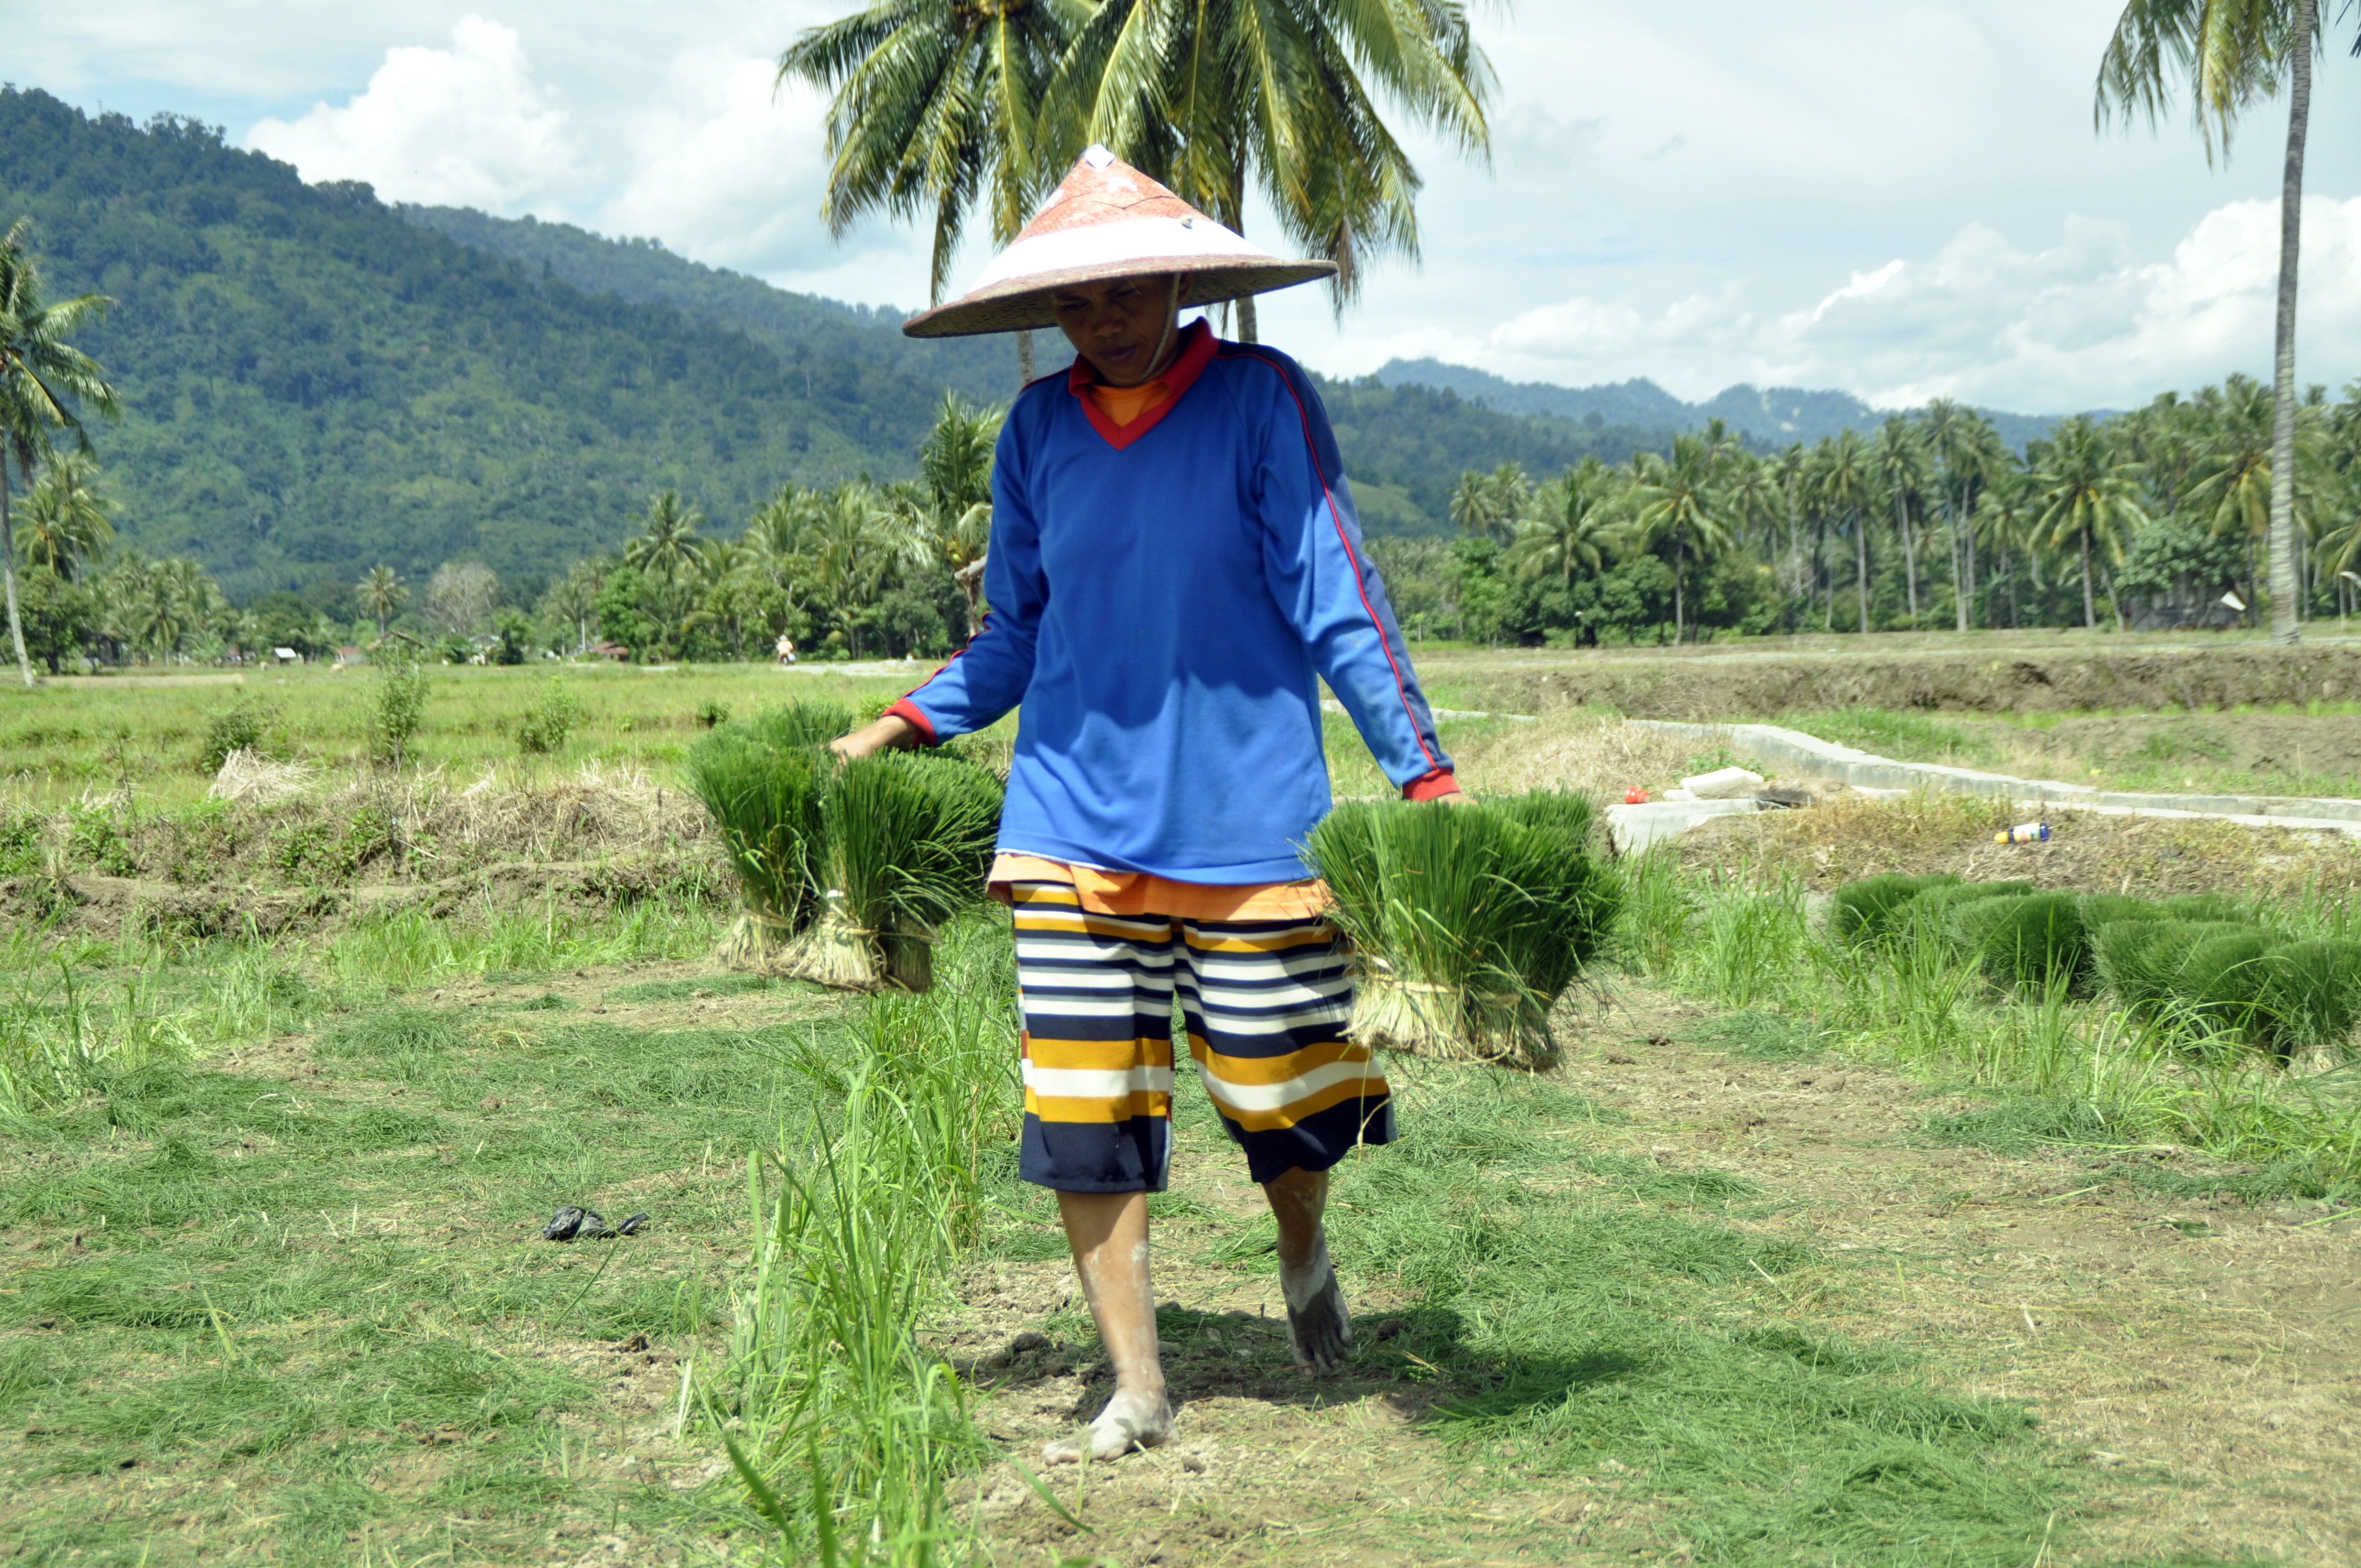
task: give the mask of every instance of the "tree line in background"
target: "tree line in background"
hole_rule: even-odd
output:
[[[2191,397],[2167,392],[2138,411],[2109,419],[2068,418],[2018,454],[1975,411],[1940,399],[1866,435],[1850,430],[1814,444],[1757,454],[1717,422],[1618,466],[1589,458],[1539,484],[1516,465],[1464,475],[1451,500],[1456,540],[1376,540],[1369,549],[1411,634],[1528,643],[1636,638],[1677,641],[1715,634],[2059,625],[2146,630],[2249,623],[2272,602],[2262,552],[2271,520],[2273,400],[2269,386],[2235,375]],[[2335,404],[2314,387],[2298,411],[2293,485],[2301,617],[2342,613],[2361,597],[2361,382]]]
[[[1539,482],[1515,464],[1463,475],[1450,503],[1457,537],[1370,542],[1398,612],[1411,637],[1519,644],[1688,641],[1730,634],[2063,626],[2144,630],[2251,624],[2271,603],[2261,548],[2270,521],[2272,396],[2267,384],[2235,376],[2193,396],[2168,393],[2126,416],[2069,419],[2017,453],[1976,412],[1942,400],[1863,433],[1758,453],[1717,422],[1616,466],[1590,456]],[[646,662],[766,659],[783,634],[808,659],[934,656],[959,646],[981,619],[975,571],[989,541],[991,459],[1001,415],[945,397],[913,481],[783,488],[725,537],[671,490],[653,497],[620,549],[577,561],[555,578],[502,580],[479,562],[447,562],[419,586],[381,565],[359,579],[232,606],[197,563],[111,546],[113,502],[88,456],[59,454],[14,514],[27,651],[57,671],[78,660],[235,660],[287,648],[312,658],[397,637],[412,657],[496,663],[599,653]],[[2299,411],[2295,490],[2306,617],[2361,607],[2361,382],[2336,403],[2315,387]]]
[[[159,560],[114,543],[113,502],[95,463],[82,454],[54,455],[14,517],[21,618],[28,657],[55,673],[93,663],[268,661],[281,648],[310,660],[397,641],[404,657],[492,664],[598,652],[644,662],[767,658],[781,634],[820,659],[942,654],[964,641],[978,613],[975,573],[960,574],[983,554],[989,528],[989,468],[1000,417],[947,396],[921,454],[921,479],[884,485],[860,480],[818,490],[786,485],[730,539],[708,535],[705,519],[671,490],[656,495],[620,550],[578,561],[555,578],[502,580],[481,562],[445,562],[418,588],[382,565],[352,584],[326,582],[233,606],[200,564],[183,557]]]

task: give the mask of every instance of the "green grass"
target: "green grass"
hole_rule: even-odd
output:
[[[82,1096],[6,1123],[0,1219],[20,1248],[0,1310],[0,1419],[29,1433],[10,1456],[13,1536],[35,1561],[192,1561],[200,1541],[273,1546],[283,1561],[373,1561],[377,1550],[507,1559],[568,1519],[680,1535],[747,1519],[733,1495],[641,1486],[558,1420],[594,1412],[618,1358],[585,1369],[560,1347],[638,1335],[686,1346],[717,1331],[727,1279],[705,1239],[731,1234],[741,1156],[809,1103],[806,1087],[778,1066],[793,1030],[641,1032],[557,1015],[379,1005],[346,1014],[328,997],[276,1022],[317,1027],[314,1050],[280,1048],[261,1028],[228,1058],[92,1069]],[[539,1241],[538,1228],[556,1206],[581,1201],[657,1216],[646,1236],[570,1248]],[[181,977],[168,970],[145,982],[168,992]]]
[[[2051,981],[1997,991],[1982,973],[1984,954],[1927,938],[1856,945],[1811,925],[1792,884],[1761,888],[1741,878],[1686,878],[1670,855],[1649,855],[1626,872],[1635,895],[1624,944],[1627,964],[1742,1013],[1721,1025],[1738,1046],[1766,1040],[1770,1056],[1812,1043],[1991,1096],[1993,1105],[1929,1126],[1933,1136],[2016,1153],[2043,1143],[2107,1146],[2175,1145],[2216,1160],[2276,1171],[2275,1185],[2322,1198],[2361,1190],[2361,1069],[2292,1071],[2246,1043],[2247,1020],[2185,1007],[2129,1011],[2112,995],[2083,996],[2062,970]],[[2298,938],[2340,938],[2350,924],[2345,907],[2319,898],[2274,909],[2279,935]],[[2120,922],[2103,928],[2125,942],[2138,931]]]
[[[926,1347],[963,1259],[1060,1259],[1052,1206],[1014,1180],[1012,955],[996,921],[963,920],[947,932],[934,993],[847,1002],[798,986],[697,975],[593,989],[644,1007],[729,992],[745,1027],[642,1028],[561,1005],[528,960],[690,949],[690,937],[614,918],[533,944],[463,919],[313,946],[7,943],[27,1032],[120,1037],[138,1019],[181,1019],[188,1042],[168,1051],[101,1053],[51,1099],[0,1121],[0,1229],[15,1249],[0,1310],[0,1422],[34,1435],[0,1450],[13,1532],[36,1560],[166,1564],[259,1551],[295,1562],[516,1561],[587,1533],[621,1532],[645,1558],[678,1547],[812,1562],[827,1520],[846,1563],[983,1562],[952,1506],[995,1452],[971,1420],[979,1396]],[[1748,1228],[1780,1202],[1753,1180],[1621,1153],[1621,1116],[1549,1077],[1400,1059],[1391,1063],[1406,1136],[1338,1168],[1331,1234],[1350,1292],[1385,1294],[1399,1332],[1365,1338],[1349,1377],[1401,1395],[1413,1436],[1462,1493],[1531,1501],[1581,1476],[1656,1504],[1653,1521],[1617,1528],[1613,1552],[1687,1551],[1697,1563],[2017,1568],[2071,1526],[2070,1474],[2016,1407],[1942,1391],[1902,1343],[1850,1343],[1814,1325],[1812,1306],[1854,1266]],[[1268,1228],[1177,1191],[1157,1212],[1210,1267],[1268,1270]],[[693,1364],[686,1404],[617,1415],[619,1340]],[[655,1216],[646,1235],[566,1247],[537,1240],[551,1210],[576,1201]],[[769,1518],[733,1476],[675,1488],[621,1463],[624,1447],[697,1483],[725,1423],[777,1508]],[[1762,1007],[1728,1021],[1732,1039],[1769,1058],[1823,1048],[1828,1035]],[[1179,1343],[1230,1332],[1233,1320],[1170,1305],[1159,1326]],[[496,978],[511,994],[460,1005],[434,1001],[444,977]],[[1220,1135],[1201,1092],[1183,1089],[1180,1133],[1207,1147]],[[1460,1530],[1454,1503],[1401,1521],[1414,1540]],[[1763,986],[1781,955],[1768,947],[1722,966]],[[1044,1327],[1089,1354],[1088,1321],[1071,1312]],[[1768,945],[1786,927],[1776,905],[1746,939]],[[83,1001],[52,993],[61,956]]]
[[[1900,761],[1943,763],[1969,767],[1988,767],[2002,762],[2004,753],[1990,740],[1963,726],[1916,712],[1866,707],[1783,715],[1771,722],[1843,745]]]
[[[135,670],[89,684],[0,690],[0,748],[15,794],[50,808],[127,784],[148,806],[179,805],[202,796],[210,779],[203,762],[215,723],[232,713],[268,714],[258,741],[267,752],[341,770],[365,760],[377,684],[373,672],[316,666],[247,672],[234,684],[195,675],[174,678]],[[430,666],[423,725],[407,748],[412,765],[470,779],[489,764],[519,775],[573,770],[586,762],[675,771],[704,728],[698,709],[715,702],[749,715],[796,696],[844,701],[864,708],[880,707],[914,683],[908,675],[840,675],[815,670],[786,674],[763,664],[702,664],[666,670],[588,664],[561,666],[555,676],[581,706],[581,715],[556,752],[532,755],[518,749],[518,727],[547,694],[552,666],[489,667]]]

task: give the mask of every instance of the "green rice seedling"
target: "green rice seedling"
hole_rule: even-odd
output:
[[[1978,900],[1953,906],[1947,918],[1947,933],[1959,951],[1974,958],[1993,985],[2038,992],[2054,986],[2069,990],[2084,985],[2090,967],[2089,942],[2076,895],[2067,893],[2038,893]]]
[[[2186,922],[2250,922],[2251,913],[2240,901],[2222,894],[2187,894],[2168,896],[2157,902],[2169,918]]]
[[[1462,1060],[1548,1055],[1547,1009],[1603,947],[1621,909],[1623,890],[1589,852],[1587,806],[1559,797],[1465,805],[1357,801],[1341,805],[1312,834],[1306,862],[1327,883],[1334,922],[1354,945],[1359,974],[1352,1031],[1356,1039]]]
[[[2085,929],[2094,934],[2102,927],[2121,920],[2154,921],[2174,918],[2158,901],[2120,894],[2092,893],[2081,895],[2079,908]]]
[[[1773,886],[1759,890],[1725,883],[1704,899],[1702,930],[1691,948],[1686,970],[1700,977],[1708,993],[1725,1007],[1745,1011],[1784,1000],[1795,979],[1809,968],[1806,951],[1812,938],[1806,913],[1804,883],[1784,874]]]
[[[1902,873],[1889,873],[1864,879],[1839,888],[1832,896],[1829,916],[1829,930],[1839,938],[1857,947],[1879,941],[1894,912],[1927,889],[1959,883],[1960,878],[1948,872],[1916,877]]]
[[[2020,896],[2036,891],[2031,883],[2015,881],[1986,883],[1943,882],[1908,896],[1887,911],[1876,941],[1888,946],[1909,944],[1952,950],[1959,948],[1950,926],[1955,912],[1980,902]]]
[[[2192,948],[2210,938],[2250,932],[2253,927],[2235,922],[2194,922],[2169,919],[2157,921],[2117,921],[2102,927],[2094,943],[2098,976],[2103,987],[2136,1017],[2145,1022],[2158,1020],[2172,1011],[2178,997],[2175,983],[2180,966]]]
[[[826,741],[851,729],[854,715],[847,704],[814,702],[789,705],[741,724],[720,724],[690,749],[686,762],[689,786],[712,817],[745,900],[745,913],[725,939],[719,956],[732,966],[760,968],[776,958],[811,918],[816,899],[822,791],[834,762],[823,750]]]
[[[2361,1023],[2361,943],[2332,938],[2318,938],[2287,943],[2266,956],[2265,1006],[2275,1024],[2278,1046],[2288,1052],[2310,1047],[2341,1046],[2348,1042],[2356,1023]]]
[[[2226,1033],[2235,1033],[2255,1043],[2267,1043],[2274,1031],[2268,1007],[2271,973],[2265,958],[2277,944],[2268,933],[2250,927],[2208,938],[2187,947],[2169,981],[2174,997],[2193,1015]]]
[[[982,898],[996,836],[1004,789],[996,775],[957,758],[905,752],[888,752],[843,763],[827,776],[820,798],[821,889],[813,921],[781,961],[796,977],[843,989],[873,990],[891,984],[914,992],[929,989],[934,933],[951,916]]]
[[[835,1050],[813,1059],[849,1067],[842,1108],[813,1138],[749,1165],[757,1241],[751,1287],[737,1298],[728,1373],[752,1465],[771,1475],[802,1468],[805,1485],[777,1487],[799,1510],[774,1517],[790,1561],[811,1561],[816,1541],[838,1535],[872,1543],[875,1561],[897,1564],[945,1560],[944,1541],[957,1531],[948,1516],[944,1481],[990,1452],[970,1420],[961,1378],[921,1338],[950,1301],[950,1265],[978,1220],[977,1176],[984,1145],[1005,1142],[1010,1058],[1004,1022],[994,1028],[964,986],[948,996],[875,999]]]
[[[1622,916],[1617,930],[1619,961],[1624,969],[1642,974],[1661,977],[1677,973],[1691,958],[1693,935],[1704,909],[1682,877],[1677,853],[1670,844],[1663,844],[1619,863],[1622,895]]]

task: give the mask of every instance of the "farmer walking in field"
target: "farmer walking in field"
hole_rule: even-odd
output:
[[[1353,1000],[1345,953],[1298,850],[1330,806],[1319,691],[1324,678],[1405,798],[1456,796],[1457,787],[1378,576],[1367,562],[1324,408],[1297,364],[1268,347],[1223,341],[1180,312],[1326,277],[1334,266],[1268,257],[1102,148],[1093,147],[971,293],[905,323],[912,336],[957,335],[1058,325],[1078,351],[1072,367],[1022,390],[996,446],[985,591],[992,611],[967,649],[872,724],[835,742],[842,756],[939,742],[1022,709],[991,885],[1014,910],[1025,1088],[1022,1177],[1056,1190],[1081,1284],[1117,1377],[1112,1398],[1079,1440],[1048,1446],[1051,1463],[1109,1458],[1167,1441],[1173,1426],[1158,1352],[1146,1197],[1168,1181],[1175,989],[1200,1079],[1272,1208],[1292,1349],[1312,1374],[1334,1371],[1350,1349],[1350,1325],[1322,1230],[1330,1168],[1354,1146],[1395,1136],[1387,1085],[1366,1047],[1344,1038]]]

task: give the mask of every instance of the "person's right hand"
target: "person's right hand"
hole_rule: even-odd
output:
[[[868,757],[884,750],[911,748],[920,743],[921,736],[917,727],[898,716],[887,714],[870,724],[831,741],[829,748],[840,762]]]

